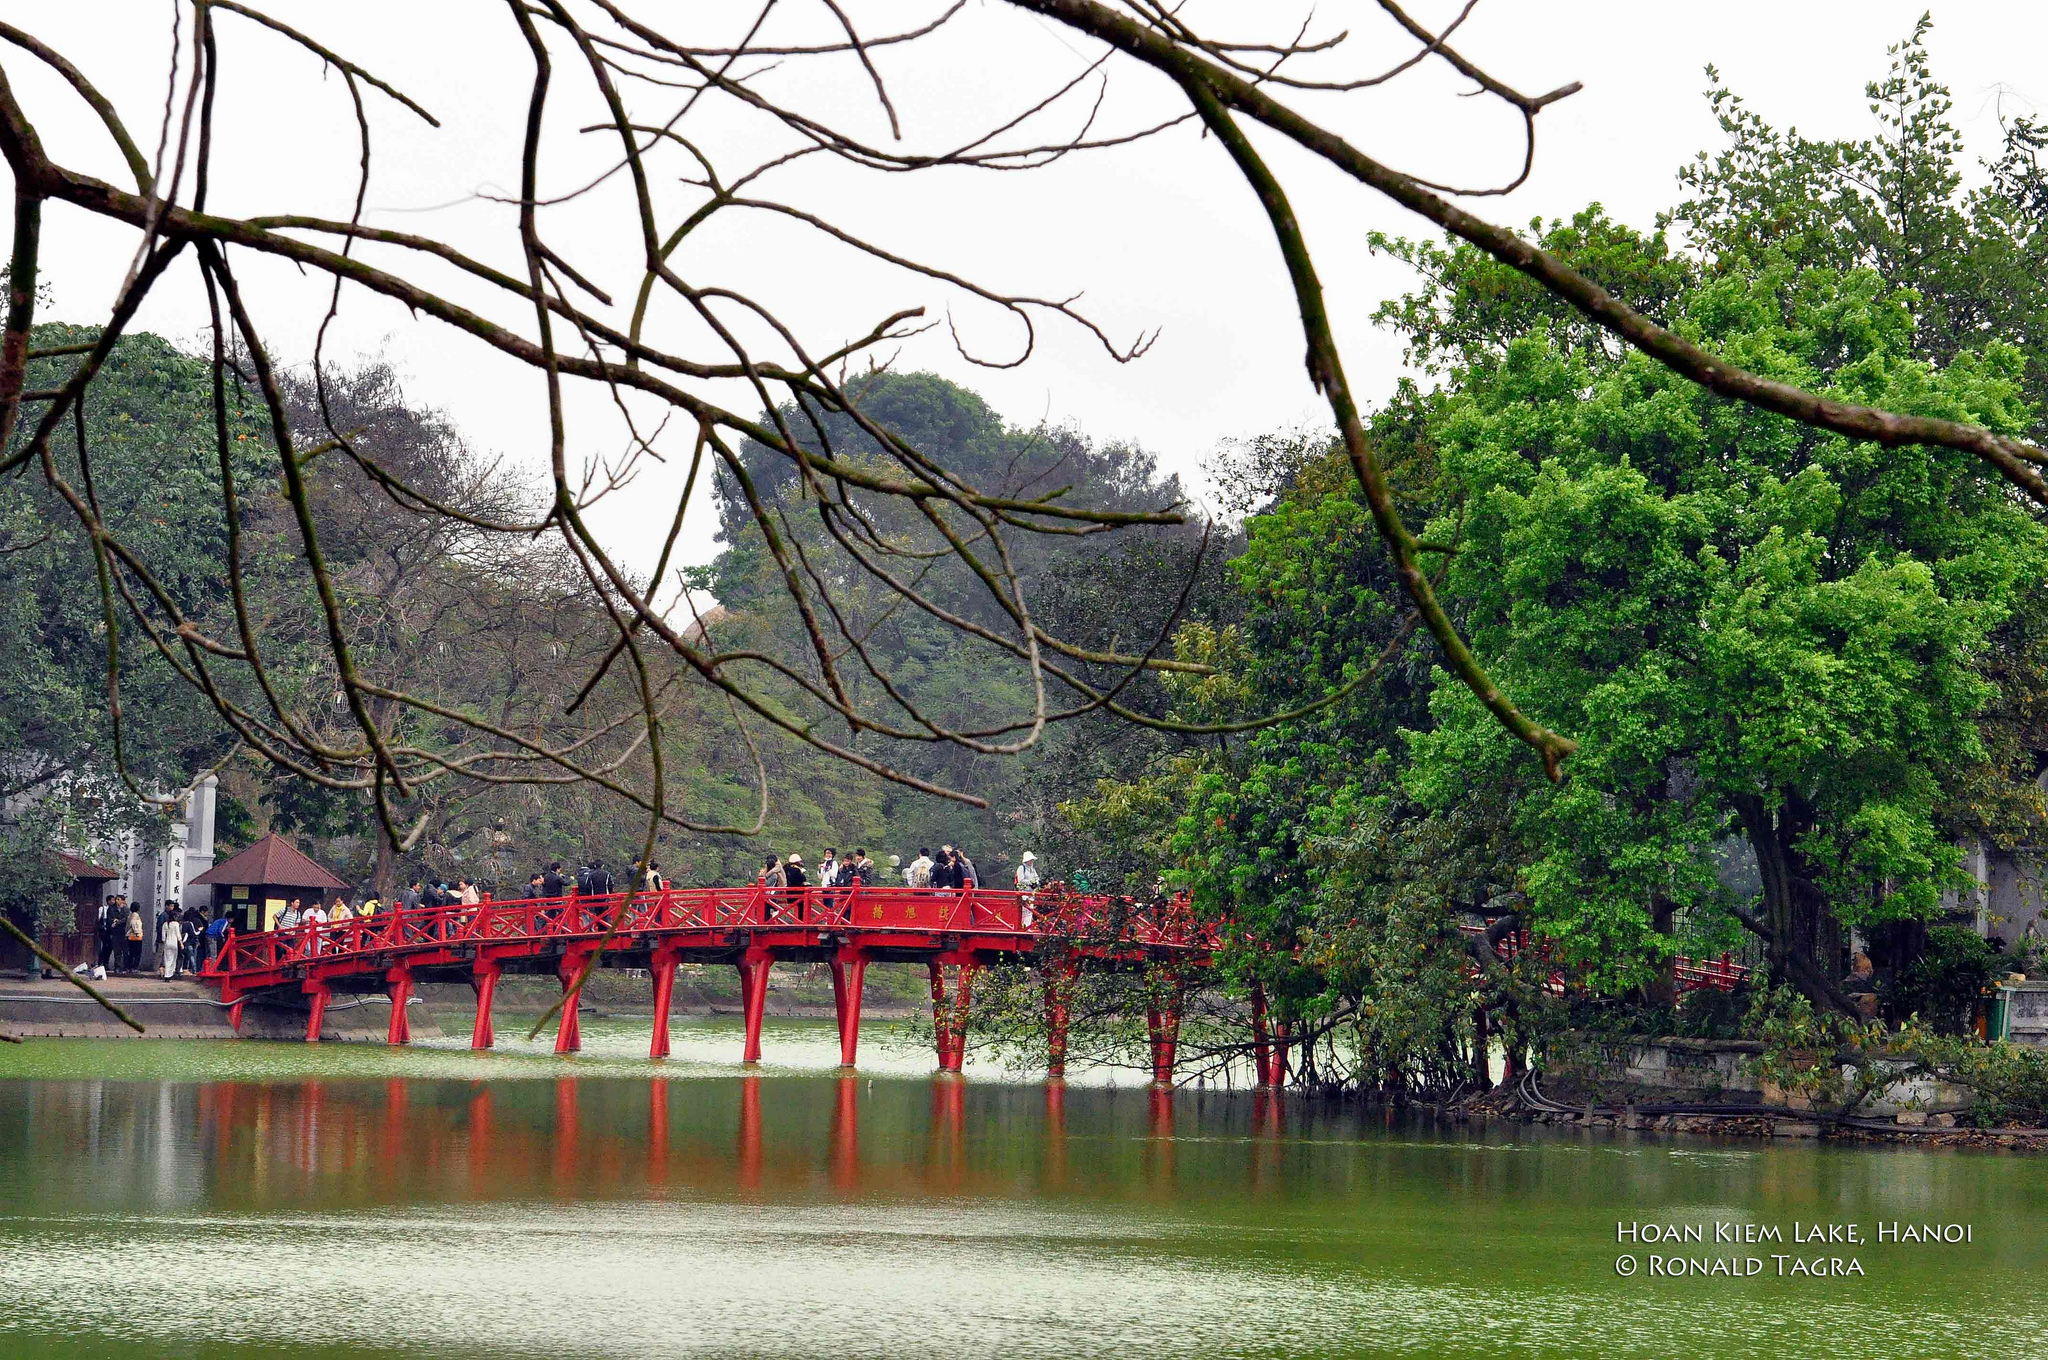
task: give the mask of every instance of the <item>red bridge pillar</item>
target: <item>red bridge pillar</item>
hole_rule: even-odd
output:
[[[971,977],[977,965],[970,956],[962,956],[952,965],[955,969],[953,996],[948,998],[944,969],[947,964],[935,958],[928,963],[933,1005],[936,1048],[941,1072],[961,1073],[964,1064],[965,1036],[971,997]]]
[[[761,1037],[766,995],[773,958],[772,951],[766,946],[750,944],[736,965],[739,970],[745,1028],[743,1063],[750,1065],[758,1064],[761,1058]]]
[[[1263,988],[1255,983],[1252,988],[1251,1001],[1254,1035],[1254,1050],[1258,1088],[1276,1088],[1284,1087],[1286,1080],[1286,1054],[1288,1043],[1288,1026],[1283,1023],[1269,1021]]]
[[[590,947],[576,948],[572,947],[563,954],[558,964],[558,977],[565,992],[565,996],[559,1017],[555,1051],[559,1056],[580,1052],[580,989],[574,992],[568,991],[593,951]]]
[[[306,1038],[307,1043],[318,1043],[321,1038],[325,1010],[331,995],[329,985],[323,980],[309,979],[302,984],[302,989],[311,1002]]]
[[[654,1021],[649,1058],[667,1058],[670,1054],[670,1022],[673,988],[679,961],[679,955],[671,948],[659,948],[654,951],[650,965],[654,994]]]
[[[856,1064],[865,969],[867,962],[866,952],[856,947],[844,946],[830,965],[834,992],[835,1010],[841,1047],[841,1067],[853,1069]]]
[[[1048,1059],[1047,1076],[1049,1081],[1060,1082],[1064,1080],[1069,1028],[1069,1008],[1078,967],[1072,960],[1066,960],[1052,966],[1044,974],[1045,1009],[1048,1034]]]
[[[499,965],[494,961],[479,957],[473,965],[472,985],[476,995],[476,1012],[472,1038],[472,1050],[489,1050],[494,1044],[492,1012],[495,990],[500,973]]]
[[[1273,1026],[1273,1040],[1268,1069],[1260,1084],[1277,1090],[1285,1086],[1287,1079],[1287,1051],[1289,1043],[1289,1026],[1283,1022],[1276,1022]]]
[[[1154,1088],[1166,1089],[1172,1086],[1181,1016],[1182,995],[1181,980],[1176,969],[1158,969],[1149,977],[1147,1019]]]
[[[1171,1088],[1177,1055],[1177,1041],[1181,1017],[1177,1003],[1165,1007],[1156,1002],[1148,1006],[1148,1031],[1152,1070],[1153,1086],[1163,1088]]]
[[[409,1044],[410,1036],[408,1007],[414,987],[414,979],[409,968],[397,965],[387,972],[387,991],[392,1005],[387,1030],[387,1043],[394,1046]]]

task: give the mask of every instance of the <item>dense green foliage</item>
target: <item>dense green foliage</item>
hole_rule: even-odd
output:
[[[1630,998],[1675,1024],[1670,956],[1744,948],[1808,1004],[1841,1009],[1850,932],[1866,939],[1895,997],[1920,997],[1950,1026],[1967,1006],[1947,930],[1925,931],[1966,883],[1956,837],[2026,844],[2041,821],[2043,576],[2048,574],[2048,532],[1997,478],[1963,455],[1856,444],[1710,395],[1618,344],[1521,276],[1471,248],[1374,238],[1374,245],[1416,265],[1424,287],[1379,311],[1433,384],[1405,384],[1375,416],[1373,434],[1478,657],[1523,710],[1581,744],[1558,785],[1413,643],[1360,683],[1400,624],[1403,607],[1341,461],[1279,440],[1253,446],[1240,476],[1276,491],[1251,519],[1233,573],[1247,612],[1239,628],[1184,637],[1227,674],[1177,691],[1181,716],[1202,719],[1328,703],[1278,726],[1187,754],[1071,808],[1143,835],[1200,907],[1245,929],[1229,970],[1293,1021],[1332,1035],[1322,1074],[1445,1090],[1476,1060],[1472,1007],[1486,1006],[1515,1043],[1566,1019],[1540,986],[1553,965],[1597,996]],[[2017,123],[1984,185],[1965,192],[1959,144],[1917,31],[1869,94],[1879,133],[1864,142],[1814,143],[1773,128],[1723,87],[1710,94],[1729,146],[1684,168],[1682,201],[1647,235],[1589,209],[1534,230],[1545,246],[1670,328],[1756,371],[1845,399],[2026,433],[2043,417],[2043,207],[2033,128]],[[1553,954],[1504,960],[1505,930],[1533,929]]]
[[[1935,813],[1956,775],[1985,756],[1972,722],[1991,693],[1974,660],[2048,562],[2048,536],[1973,460],[1915,448],[1886,453],[1714,402],[1637,355],[1599,366],[1560,350],[1541,333],[1514,341],[1496,365],[1473,366],[1442,416],[1440,458],[1461,510],[1464,539],[1448,578],[1496,675],[1533,712],[1583,742],[1569,780],[1554,789],[1529,779],[1484,712],[1448,685],[1435,689],[1433,729],[1416,737],[1410,787],[1425,805],[1447,808],[1474,782],[1524,782],[1515,823],[1531,854],[1525,873],[1531,916],[1608,984],[1642,984],[1675,912],[1711,910],[1723,897],[1712,847],[1733,829],[1748,841],[1761,869],[1773,965],[1818,989],[1840,943],[1839,927],[1930,916],[1961,879],[1954,849]],[[1676,322],[1766,372],[1899,410],[1944,412],[2011,430],[2022,423],[2014,353],[1965,353],[1940,370],[1908,354],[1909,304],[1868,275],[1767,264],[1749,276],[1705,281],[1677,305]]]
[[[874,667],[890,677],[894,696],[850,656],[840,673],[863,706],[894,709],[900,726],[974,730],[1013,724],[1003,741],[1022,738],[1034,712],[1030,676],[1014,656],[956,626],[955,618],[1004,636],[1012,630],[983,582],[959,560],[940,560],[918,570],[915,583],[932,608],[910,606],[885,589],[805,506],[789,462],[750,445],[739,456],[746,478],[721,467],[716,483],[723,519],[722,552],[693,578],[724,611],[711,630],[715,643],[802,659],[814,684],[823,679],[748,496],[769,509],[786,549],[831,588],[831,607],[861,635]],[[1022,755],[979,754],[952,743],[895,739],[871,732],[834,734],[904,774],[986,799],[985,810],[875,779],[788,742],[772,766],[771,825],[759,839],[705,838],[695,853],[720,859],[726,872],[750,874],[764,852],[859,846],[911,859],[920,846],[962,845],[991,884],[1005,883],[1018,855],[1033,848],[1055,873],[1116,877],[1139,870],[1117,837],[1080,837],[1053,809],[1100,778],[1122,775],[1185,744],[1098,712],[1053,725]],[[864,417],[896,433],[933,463],[990,492],[1023,498],[1053,495],[1104,508],[1135,509],[1180,501],[1181,489],[1142,449],[1094,442],[1069,427],[1009,428],[978,396],[933,375],[877,372],[852,385]],[[1206,620],[1230,605],[1222,580],[1223,543],[1203,549],[1198,530],[1166,528],[1098,537],[1008,535],[1007,560],[1040,626],[1084,649],[1138,653],[1165,643],[1176,620]],[[846,414],[790,409],[778,414],[809,446],[870,458],[875,441]],[[902,508],[872,512],[876,537],[911,553],[944,546],[939,531]],[[1139,675],[1118,692],[1119,701],[1143,712],[1163,712],[1166,697],[1157,679]],[[1061,657],[1092,684],[1112,685],[1123,678],[1114,667]],[[811,703],[796,684],[764,676],[796,713]],[[1076,707],[1076,692],[1048,680],[1048,710]],[[728,745],[716,757],[737,774],[746,758]]]
[[[131,830],[152,838],[165,830],[164,812],[147,798],[180,788],[230,749],[202,699],[180,680],[122,607],[113,638],[104,625],[101,592],[116,587],[100,570],[92,543],[58,493],[40,476],[0,481],[0,670],[7,678],[7,702],[0,707],[0,792],[7,811],[0,833],[0,871],[9,905],[68,928],[71,908],[57,895],[69,878],[54,871],[51,850],[84,847]],[[121,345],[86,411],[81,436],[55,441],[54,469],[76,495],[88,499],[146,555],[160,581],[202,610],[219,605],[227,586],[220,568],[227,528],[220,509],[208,366],[151,335]],[[34,331],[35,348],[65,346],[87,338],[73,327],[43,326]],[[250,478],[258,465],[243,425],[232,445],[236,475]],[[30,363],[30,387],[49,385],[59,377],[62,359],[38,358]],[[111,756],[118,738],[131,782],[121,777]],[[109,649],[118,660],[118,689],[109,689]],[[146,616],[161,628],[162,612],[145,607]],[[125,720],[116,723],[115,695]]]

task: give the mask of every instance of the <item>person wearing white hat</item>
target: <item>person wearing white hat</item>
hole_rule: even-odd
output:
[[[1016,890],[1021,894],[1022,924],[1025,929],[1030,929],[1033,922],[1034,894],[1042,882],[1040,872],[1036,866],[1034,853],[1027,850],[1023,854],[1014,874]]]

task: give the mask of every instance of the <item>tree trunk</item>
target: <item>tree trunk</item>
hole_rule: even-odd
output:
[[[1645,988],[1645,1001],[1652,1006],[1667,1008],[1675,1007],[1677,996],[1674,958],[1668,957],[1659,963],[1657,974]],[[1669,939],[1674,933],[1675,921],[1675,906],[1668,896],[1655,892],[1651,899],[1651,925],[1656,933]]]
[[[375,828],[376,861],[373,879],[373,890],[380,900],[389,903],[395,895],[397,868],[397,856],[381,824]]]
[[[1757,857],[1762,889],[1763,911],[1761,920],[1745,919],[1743,923],[1766,940],[1769,978],[1776,985],[1791,985],[1820,1008],[1854,1014],[1854,1005],[1839,987],[1841,928],[1811,879],[1811,868],[1795,847],[1807,828],[1800,800],[1789,795],[1775,814],[1759,795],[1735,800],[1738,817]]]
[[[1475,1089],[1484,1092],[1492,1089],[1490,1057],[1490,1030],[1488,1009],[1482,1004],[1474,1009],[1474,1033],[1471,1051],[1470,1080]]]

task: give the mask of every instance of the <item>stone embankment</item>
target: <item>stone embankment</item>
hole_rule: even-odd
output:
[[[1906,1061],[1879,1061],[1880,1073],[1895,1070],[1898,1077],[1870,1093],[1850,1116],[1830,1111],[1798,1092],[1781,1089],[1750,1074],[1748,1060],[1763,1052],[1761,1043],[1743,1040],[1703,1040],[1669,1037],[1591,1045],[1574,1061],[1553,1064],[1534,1084],[1492,1094],[1487,1103],[1498,1113],[1533,1122],[1579,1127],[1780,1139],[1831,1139],[1943,1146],[1980,1146],[2048,1150],[2048,1128],[1973,1128],[1968,1117],[1975,1099],[1971,1091],[1910,1070]]]
[[[19,1038],[60,1037],[183,1039],[303,1039],[306,1025],[306,1007],[251,1001],[245,1009],[242,1030],[238,1035],[211,989],[183,979],[165,981],[154,975],[113,976],[94,986],[146,1027],[140,1036],[75,986],[58,979],[28,980],[18,975],[0,978],[0,1032]],[[389,1021],[389,1000],[381,995],[340,1000],[330,1005],[323,1030],[330,1039],[383,1041]],[[429,1019],[425,1031],[417,1011],[413,1020],[414,1033],[439,1034]]]
[[[0,1034],[23,1038],[46,1037],[303,1040],[308,1014],[306,1002],[288,992],[249,999],[239,1035],[210,987],[182,978],[167,982],[153,974],[116,975],[94,985],[147,1028],[140,1036],[71,983],[55,978],[28,979],[16,974],[0,978]],[[600,970],[586,984],[582,1013],[586,1020],[610,1018],[652,1019],[652,997],[646,977],[629,971]],[[414,999],[410,1025],[415,1038],[469,1033],[474,1004],[471,988],[458,983],[422,985]],[[327,1008],[322,1034],[330,1041],[385,1042],[391,1004],[384,994],[337,997]],[[834,1008],[805,978],[777,974],[771,984],[766,1011],[771,1017],[832,1020]],[[507,976],[499,988],[496,1010],[506,1020],[540,1015],[560,997],[559,984],[550,976]],[[673,1012],[679,1016],[739,1015],[737,988],[729,997],[718,989],[721,976],[700,987],[678,986]],[[917,1008],[877,996],[873,986],[863,1012],[873,1020],[898,1020],[914,1015]]]

